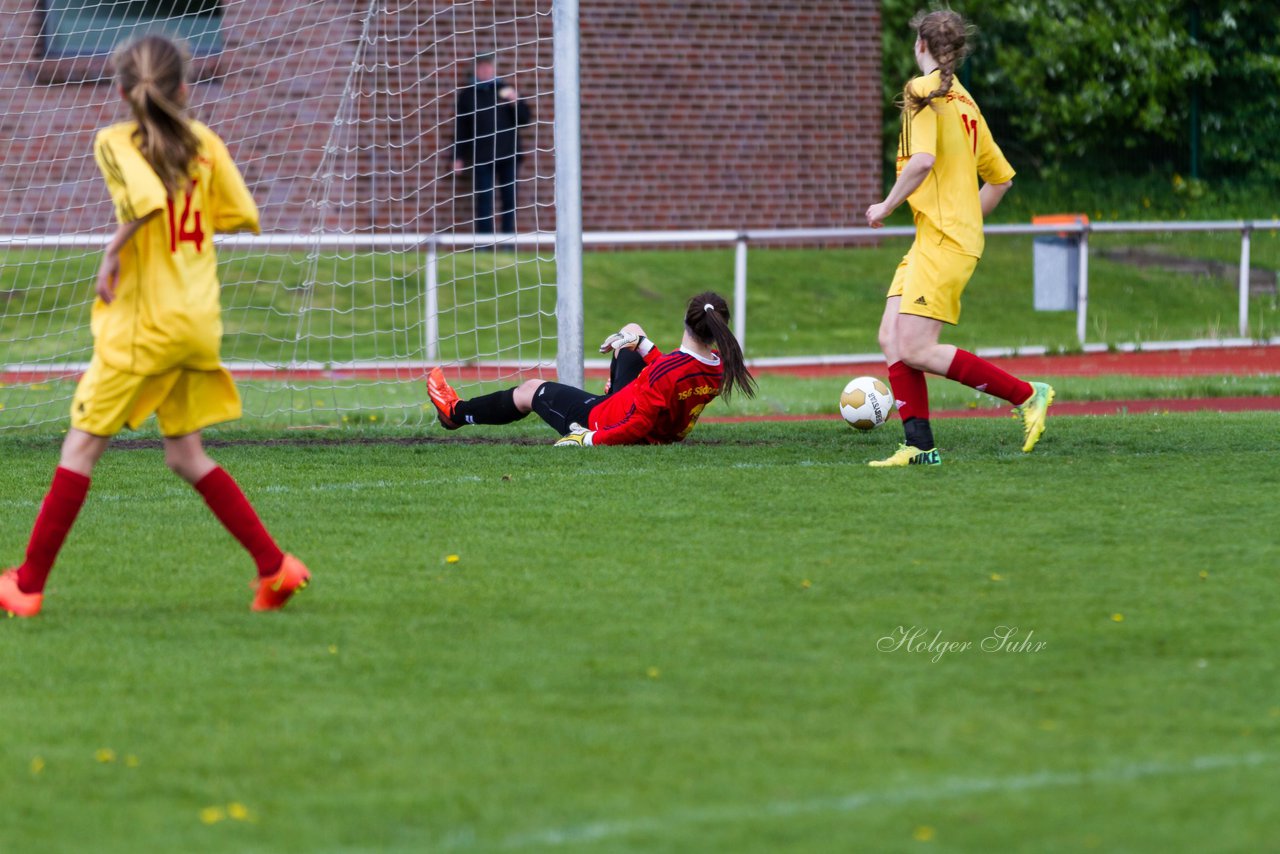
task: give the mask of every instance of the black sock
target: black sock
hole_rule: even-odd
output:
[[[463,401],[459,401],[454,410],[454,419],[460,422],[471,424],[498,425],[507,424],[520,420],[527,414],[518,409],[514,401],[514,389],[507,389]]]
[[[619,362],[617,351],[610,361],[610,367],[608,388],[610,392],[614,391],[617,386],[617,381]]]
[[[610,370],[610,393],[615,393],[637,378],[646,366],[644,359],[636,350],[624,349],[617,352],[611,361]]]
[[[930,424],[928,419],[910,417],[903,422],[906,444],[917,448],[923,451],[932,450],[935,446]]]

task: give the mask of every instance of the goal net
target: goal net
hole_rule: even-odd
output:
[[[435,420],[422,381],[432,365],[443,364],[461,387],[554,374],[557,354],[552,0],[514,0],[504,3],[395,0],[318,0],[284,3],[253,0],[37,0],[0,4],[0,96],[4,112],[0,167],[0,430],[65,426],[71,393],[91,354],[90,311],[102,245],[115,226],[110,202],[91,153],[95,129],[131,117],[110,79],[109,56],[115,45],[147,30],[183,37],[194,54],[191,113],[225,139],[261,210],[263,233],[218,239],[224,311],[223,359],[238,379],[248,424],[318,426],[364,423],[425,424]]]

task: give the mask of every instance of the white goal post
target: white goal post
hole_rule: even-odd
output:
[[[451,366],[459,386],[510,382],[529,375],[582,383],[581,237],[576,0],[514,0],[506,3],[393,0],[182,0],[142,5],[121,0],[31,0],[0,4],[0,27],[10,48],[0,55],[0,94],[6,117],[0,167],[0,430],[65,427],[71,391],[92,350],[88,319],[101,247],[114,227],[112,210],[90,150],[95,129],[130,117],[109,79],[108,56],[115,45],[141,31],[158,30],[182,37],[193,50],[192,114],[223,136],[262,210],[264,234],[218,238],[224,312],[223,359],[237,371],[249,424],[320,426],[375,422],[426,425],[435,421],[421,381],[433,364]]]

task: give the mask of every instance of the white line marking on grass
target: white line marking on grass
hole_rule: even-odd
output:
[[[476,475],[457,475],[446,477],[406,481],[402,480],[383,480],[321,483],[295,487],[290,485],[272,484],[249,488],[250,495],[268,494],[317,493],[374,490],[420,486],[480,482],[484,479]],[[176,497],[195,494],[191,488],[177,487],[168,487],[141,495],[90,491],[88,503],[134,502]],[[43,500],[46,489],[23,499],[0,499],[0,508],[25,508],[38,507]]]
[[[297,486],[278,484],[251,487],[253,493],[283,494],[416,487],[427,487],[452,484],[489,482],[497,479],[466,473],[408,480],[338,481]],[[800,466],[837,469],[860,468],[864,462],[852,457],[828,461],[805,460],[798,462],[739,461],[731,464],[730,468],[748,470],[764,470]],[[516,479],[527,479],[563,477],[578,479],[585,476],[617,477],[618,469],[589,467],[558,469],[550,467],[516,471]],[[132,501],[189,494],[190,489],[180,486],[168,486],[143,496],[129,495],[91,490],[90,501]],[[36,491],[25,497],[0,499],[0,508],[25,508],[39,505],[47,491],[47,480]],[[679,465],[680,473],[699,471],[720,472],[726,468],[722,461],[691,464],[686,462]],[[634,465],[632,469],[646,472],[657,469],[669,470],[668,458],[656,458],[651,464]],[[573,455],[549,450],[549,454],[568,457]]]
[[[339,481],[298,486],[279,484],[249,487],[250,500],[256,494],[316,493],[430,487],[450,484],[491,482],[497,479],[471,474],[459,474],[439,477],[407,480]],[[144,496],[90,490],[89,503],[126,501],[133,502],[175,497],[192,493],[191,489],[179,486],[170,486],[148,493]],[[562,477],[578,479],[584,476],[615,477],[619,472],[615,469],[582,468],[578,469],[542,469],[516,473],[517,479],[536,479],[548,477]],[[801,465],[824,468],[846,468],[860,466],[860,461],[850,459],[830,462],[748,462],[736,463],[731,467],[739,469],[769,469]],[[0,499],[0,508],[31,508],[40,506],[48,486],[43,486],[26,497]],[[721,463],[710,463],[694,465],[681,465],[679,471],[683,473],[698,471],[716,472],[725,469]],[[650,471],[651,467],[637,467],[644,471]]]
[[[1086,771],[1041,771],[1034,774],[984,778],[954,778],[930,785],[850,793],[846,795],[745,805],[728,805],[681,810],[644,818],[595,821],[510,835],[495,844],[505,850],[576,845],[646,833],[697,826],[748,822],[763,818],[785,818],[824,813],[848,813],[875,806],[889,806],[985,794],[1017,793],[1042,789],[1126,783],[1151,777],[1178,776],[1257,766],[1276,762],[1276,755],[1252,753],[1243,755],[1203,756],[1184,762],[1153,762],[1133,763]],[[445,849],[488,847],[469,830],[459,830],[442,841]]]

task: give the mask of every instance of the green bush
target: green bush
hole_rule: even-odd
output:
[[[1174,0],[1166,4],[1116,4],[1106,0],[1046,0],[1038,5],[1000,0],[978,0],[957,9],[979,27],[975,53],[960,71],[961,81],[972,88],[998,140],[1017,168],[1044,176],[1067,174],[1073,179],[1081,172],[1146,176],[1154,170],[1167,185],[1175,175],[1267,183],[1272,193],[1280,183],[1280,160],[1273,143],[1280,126],[1272,94],[1280,90],[1280,21],[1270,6],[1241,0]],[[908,20],[922,4],[915,0],[884,0],[882,7],[886,151],[891,155],[897,132],[895,99],[915,69]]]

